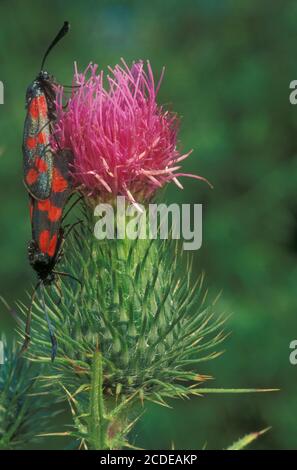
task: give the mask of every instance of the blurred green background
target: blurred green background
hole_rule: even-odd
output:
[[[215,185],[214,191],[194,180],[184,180],[184,192],[172,185],[165,194],[166,201],[203,203],[204,213],[203,248],[194,254],[195,276],[204,269],[212,294],[224,290],[219,308],[234,313],[228,324],[232,334],[225,344],[225,355],[211,363],[203,363],[199,372],[215,376],[212,386],[239,387],[281,387],[279,394],[236,396],[212,396],[184,402],[174,401],[172,410],[151,406],[138,426],[132,441],[147,449],[169,448],[174,441],[175,448],[201,448],[206,442],[209,449],[223,448],[245,433],[272,426],[272,430],[254,444],[253,449],[297,449],[297,368],[289,364],[289,344],[297,335],[297,108],[289,103],[289,83],[297,77],[297,3],[293,0],[272,1],[264,0],[201,0],[73,1],[0,0],[0,77],[5,87],[5,104],[0,106],[0,218],[1,222],[0,269],[0,293],[13,305],[14,300],[26,298],[25,291],[31,289],[34,276],[28,264],[26,249],[30,233],[26,193],[22,184],[22,155],[21,148],[25,90],[38,71],[44,50],[64,20],[71,21],[72,31],[53,52],[46,67],[62,83],[71,83],[73,60],[83,69],[91,59],[103,68],[116,64],[122,56],[129,62],[137,58],[150,59],[156,74],[164,64],[167,70],[158,101],[170,104],[182,117],[181,140],[184,150],[195,149],[183,166],[186,171],[204,175]],[[12,332],[15,322],[1,306],[1,330]],[[63,441],[54,439],[43,444],[51,448],[63,447]]]

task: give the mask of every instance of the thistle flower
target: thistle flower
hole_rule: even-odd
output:
[[[66,242],[65,256],[61,261],[61,269],[82,280],[82,290],[71,278],[60,286],[61,299],[58,303],[56,290],[48,290],[45,296],[47,311],[55,327],[59,346],[52,373],[43,378],[59,397],[67,397],[73,417],[73,427],[66,433],[86,449],[117,449],[131,446],[126,438],[133,425],[138,405],[150,401],[166,406],[170,398],[187,398],[205,393],[235,393],[233,389],[214,389],[205,387],[204,382],[210,378],[200,370],[201,363],[216,358],[220,353],[219,348],[226,335],[224,331],[225,315],[215,315],[215,302],[207,304],[200,279],[191,287],[191,265],[181,274],[177,268],[181,254],[169,244],[156,239],[135,239],[95,240],[93,233],[94,219],[88,206],[82,225],[73,229]],[[73,92],[65,110],[63,106],[64,90],[59,88],[57,94],[57,121],[54,128],[53,145],[71,148],[75,159],[72,170],[74,185],[95,201],[109,201],[120,195],[134,204],[148,201],[159,188],[172,181],[180,187],[179,176],[201,177],[180,172],[180,162],[190,154],[181,154],[177,148],[178,117],[157,104],[156,99],[163,74],[156,86],[149,61],[145,69],[143,62],[134,63],[130,70],[123,60],[122,65],[111,69],[105,86],[103,72],[97,73],[98,66],[90,64],[82,75],[75,69],[74,82],[79,85]],[[29,354],[32,361],[46,363],[50,362],[47,326],[41,314],[42,302],[37,295],[32,307],[33,333],[32,347]],[[258,391],[254,389],[240,389],[240,393]]]
[[[74,90],[65,110],[63,106],[64,92],[62,86],[57,93],[57,120],[55,128],[55,139],[62,148],[67,147],[72,149],[74,156],[73,176],[75,185],[81,189],[89,196],[96,197],[100,195],[100,200],[108,200],[117,195],[123,195],[131,202],[147,200],[160,188],[172,181],[182,189],[182,186],[178,179],[182,175],[204,180],[201,176],[192,175],[180,172],[180,164],[192,151],[182,155],[177,147],[177,141],[179,122],[177,115],[158,105],[156,100],[163,76],[164,69],[157,85],[149,62],[145,66],[142,61],[133,64],[130,69],[122,59],[122,65],[116,65],[114,69],[109,68],[110,74],[105,79],[104,72],[98,72],[98,66],[90,64],[84,73],[79,73],[75,64],[74,83],[78,85]]]

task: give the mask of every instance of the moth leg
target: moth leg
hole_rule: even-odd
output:
[[[39,129],[38,130],[34,135],[34,136],[38,136],[43,130],[44,129],[48,126],[50,125],[51,121],[49,120]]]
[[[62,149],[57,139],[57,137],[54,132],[52,135],[53,136],[55,140],[59,151],[63,150]]]
[[[80,284],[81,290],[83,286],[83,285],[80,279],[79,279],[73,275],[69,273],[65,272],[59,271],[54,270],[53,273],[57,275],[62,276],[68,277],[76,281]]]
[[[71,88],[69,89],[81,88],[82,85],[60,85],[64,88]]]
[[[62,224],[63,222],[68,215],[71,210],[77,205],[79,201],[83,199],[85,197],[82,195],[80,196],[79,197],[79,198],[75,200],[67,210],[65,214],[63,215],[62,220]]]
[[[80,219],[69,226],[69,225],[64,226],[64,228],[67,228],[67,230],[63,238],[63,243],[66,240],[70,233],[76,225],[78,225],[84,222],[82,221],[84,220]]]
[[[56,257],[57,261],[56,264],[58,263],[63,255],[63,246],[65,242],[66,239],[73,228],[77,225],[83,222],[80,220],[70,225],[65,235],[64,235],[58,252]],[[65,229],[66,227],[67,229],[68,225],[64,227]]]

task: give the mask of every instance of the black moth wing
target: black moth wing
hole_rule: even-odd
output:
[[[32,237],[40,252],[47,255],[51,259],[55,259],[58,253],[63,237],[63,230],[61,226],[64,208],[72,191],[72,179],[70,171],[73,160],[73,153],[68,149],[63,149],[56,152],[53,156],[53,170],[50,196],[45,200],[41,201],[31,198],[31,209]]]

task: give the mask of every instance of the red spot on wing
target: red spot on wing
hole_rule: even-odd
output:
[[[55,254],[57,243],[57,234],[54,234],[50,240],[50,232],[47,230],[45,230],[40,233],[39,240],[39,245],[40,249],[43,253],[48,254],[52,258]]]
[[[42,211],[49,211],[50,209],[51,204],[49,199],[45,199],[47,200],[39,201],[38,202],[38,209]]]
[[[35,168],[31,168],[28,172],[25,178],[28,185],[32,185],[36,182],[38,178],[40,173],[45,172],[48,170],[48,165],[41,158],[37,157],[36,156],[35,163]],[[40,209],[43,210],[48,210],[46,209]]]
[[[42,95],[38,97],[38,102],[40,114],[43,116],[41,117],[47,117],[48,107],[47,108],[47,103],[46,99],[44,95]]]
[[[65,179],[56,168],[54,168],[53,173],[52,188],[53,192],[64,192],[68,187],[68,183]]]
[[[50,235],[49,231],[47,230],[45,230],[41,232],[39,236],[39,246],[40,250],[44,253],[47,253],[49,243]]]
[[[35,166],[39,171],[40,172],[47,172],[48,170],[48,166],[46,162],[42,159],[40,157],[36,157],[35,162]]]
[[[26,141],[26,145],[29,150],[34,150],[37,146],[38,144],[42,145],[46,145],[47,143],[47,134],[44,132],[40,132],[36,135],[38,136],[31,137],[33,136],[29,136]]]
[[[39,114],[38,109],[38,97],[36,97],[31,100],[31,101],[28,108],[28,112],[31,118],[33,119],[37,119]]]
[[[45,132],[39,132],[37,136],[37,140],[38,144],[46,144],[47,142],[47,136]]]
[[[28,108],[28,112],[31,118],[35,120],[39,118],[40,117],[47,117],[47,104],[46,99],[44,95],[34,97],[31,101]]]
[[[49,243],[48,251],[47,252],[50,257],[53,257],[55,254],[57,243],[57,234],[54,234]]]
[[[26,141],[26,146],[31,150],[35,149],[36,147],[36,138],[34,137],[28,137]]]
[[[48,217],[51,222],[55,222],[59,220],[61,218],[62,214],[62,209],[58,207],[54,206],[51,206],[50,210],[48,212]]]
[[[26,146],[27,146],[29,150],[34,150],[37,146],[38,144],[42,145],[46,145],[47,143],[47,134],[44,132],[40,132],[36,135],[38,136],[31,137],[33,136],[29,136],[26,141]]]
[[[62,208],[57,207],[51,204],[50,200],[48,199],[47,199],[43,201],[38,201],[38,206],[37,206],[40,211],[44,211],[48,212],[48,219],[52,222],[57,222],[62,216]]]
[[[34,169],[30,169],[27,174],[26,177],[26,182],[30,185],[34,184],[37,181],[38,177],[38,172]]]

